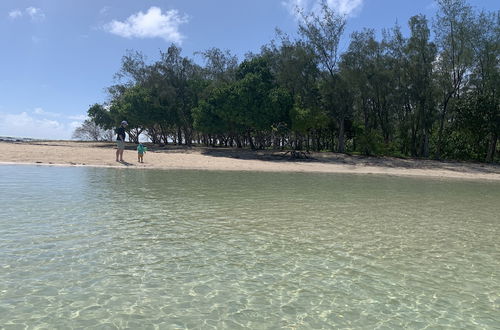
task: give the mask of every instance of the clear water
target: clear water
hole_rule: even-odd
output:
[[[232,329],[407,328],[436,328],[499,329],[500,322],[500,183],[413,179],[382,176],[272,173],[122,170],[91,168],[68,168],[0,165],[0,328],[55,328]]]

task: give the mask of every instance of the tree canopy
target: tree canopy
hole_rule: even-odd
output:
[[[179,47],[172,45],[153,63],[148,63],[140,52],[128,51],[122,59],[122,67],[116,76],[118,84],[108,87],[109,100],[102,104],[94,104],[87,110],[90,121],[104,130],[118,126],[123,119],[129,122],[128,132],[131,140],[138,143],[141,133],[157,144],[198,144],[258,149],[269,148],[360,153],[370,155],[390,155],[429,158],[499,161],[500,111],[500,12],[476,12],[463,0],[437,0],[438,11],[434,19],[421,15],[412,16],[408,23],[410,34],[404,37],[399,26],[384,30],[380,39],[374,30],[366,29],[352,33],[348,47],[343,52],[338,48],[346,23],[346,18],[332,10],[324,1],[319,13],[303,16],[295,40],[281,33],[257,54],[249,54],[241,62],[228,50],[214,48],[200,52],[203,65],[184,55]]]

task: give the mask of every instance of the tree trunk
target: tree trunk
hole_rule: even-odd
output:
[[[344,120],[343,118],[339,120],[339,124],[338,141],[338,152],[340,153],[344,153],[345,151],[345,140],[344,133],[345,129],[344,124]]]
[[[334,151],[335,149],[335,142],[336,138],[335,137],[335,133],[333,129],[331,131],[331,151]]]
[[[429,156],[429,140],[427,132],[424,132],[422,144],[422,155],[424,158],[428,158]]]
[[[180,127],[178,127],[177,130],[177,145],[181,145],[182,143],[182,132]]]
[[[139,142],[139,137],[142,132],[142,129],[136,128],[128,131],[129,139],[129,141],[138,144]]]
[[[444,101],[443,104],[443,109],[442,114],[440,118],[440,124],[438,133],[438,137],[436,155],[436,159],[440,159],[441,158],[442,150],[443,139],[444,127],[448,105],[449,102],[453,94],[451,92]]]
[[[251,135],[249,131],[248,133],[248,138],[250,145],[250,146],[252,150],[256,150],[256,147],[255,146]]]
[[[184,130],[184,137],[185,145],[191,147],[192,145],[192,130],[188,127],[186,127],[182,130]]]
[[[491,136],[489,144],[488,149],[486,160],[486,162],[491,162],[494,160],[495,156],[498,137],[497,133],[492,133]]]

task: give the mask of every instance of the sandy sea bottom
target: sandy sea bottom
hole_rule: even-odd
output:
[[[362,175],[175,171],[140,171],[92,168],[59,168],[28,166],[0,166],[0,284],[0,323],[7,328],[76,328],[87,327],[112,328],[268,329],[355,328],[495,328],[499,325],[500,293],[500,183],[416,179]]]

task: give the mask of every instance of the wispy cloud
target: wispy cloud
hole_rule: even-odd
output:
[[[70,139],[75,128],[79,126],[82,123],[76,122],[70,122],[66,123],[60,120],[44,118],[37,118],[32,116],[26,112],[15,114],[8,114],[0,113],[0,131],[3,136],[34,138],[45,139]]]
[[[310,3],[309,5],[310,0],[285,0],[280,3],[288,10],[288,11],[291,15],[297,18],[299,18],[299,12],[300,10],[304,10],[309,7]]]
[[[430,2],[426,5],[425,9],[431,11],[435,11],[438,7],[438,5],[436,1],[432,1],[434,2]]]
[[[306,14],[312,12],[318,12],[321,7],[321,0],[283,0],[282,5],[288,10],[290,14],[300,20],[300,11]],[[343,15],[350,16],[355,16],[362,8],[364,0],[326,0],[327,5],[338,13]]]
[[[29,15],[32,20],[35,21],[40,21],[45,19],[45,15],[41,9],[39,8],[32,7],[28,7],[25,11],[26,11],[27,15]]]
[[[0,111],[0,134],[3,136],[22,137],[44,139],[71,139],[73,131],[82,124],[88,115],[71,115],[55,112],[47,111],[40,107],[36,108],[18,113],[12,113]]]
[[[12,19],[14,19],[22,17],[23,15],[22,11],[18,10],[20,9],[16,9],[9,12],[9,17]]]
[[[109,12],[110,8],[109,6],[105,6],[103,7],[99,10],[99,14],[101,15],[105,15]]]
[[[82,122],[89,118],[88,117],[87,115],[74,115],[70,116],[67,116],[68,119],[75,120],[81,122]]]
[[[44,116],[53,117],[61,117],[62,115],[60,113],[50,112],[43,110],[43,108],[38,107],[34,109],[33,114]]]
[[[361,9],[363,5],[363,0],[328,0],[327,2],[330,8],[332,8],[336,10],[340,13],[348,16],[352,16],[358,13]]]
[[[47,111],[40,107],[37,107],[33,109],[32,114],[37,116],[38,117],[60,118],[63,119],[74,120],[83,122],[86,118],[87,120],[87,115],[66,115],[61,113],[55,112]]]
[[[185,37],[179,31],[179,27],[180,25],[188,22],[188,17],[185,15],[181,15],[178,11],[173,9],[164,12],[158,7],[151,7],[145,14],[141,11],[130,16],[124,21],[120,21],[114,20],[104,26],[104,31],[127,38],[161,38],[168,42],[174,42],[180,44]]]
[[[24,16],[29,17],[32,21],[39,22],[44,20],[45,19],[45,15],[43,11],[39,8],[33,7],[27,7],[24,11],[17,9],[11,10],[9,13],[9,17],[12,19],[16,19],[24,17]]]

